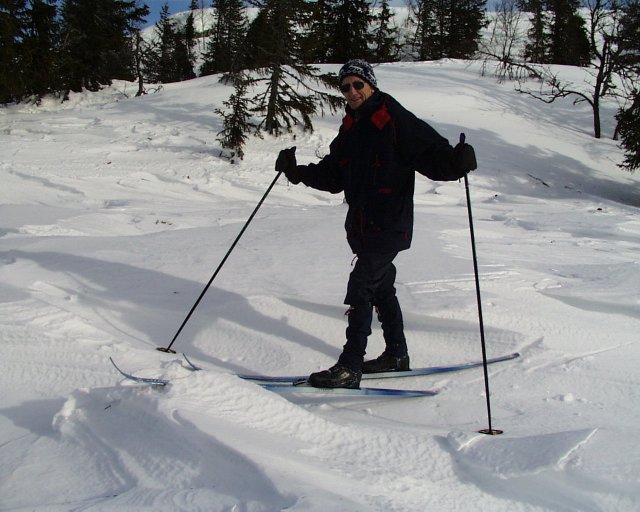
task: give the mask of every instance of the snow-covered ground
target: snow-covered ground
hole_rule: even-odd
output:
[[[429,511],[635,511],[640,509],[640,267],[640,180],[616,167],[623,154],[612,140],[592,138],[589,107],[536,102],[458,62],[385,64],[376,69],[380,86],[454,142],[462,130],[478,153],[479,169],[470,176],[488,356],[520,351],[520,359],[490,367],[492,420],[503,436],[478,434],[488,423],[482,370],[384,382],[384,387],[440,388],[436,397],[404,399],[294,395],[286,398],[235,377],[232,373],[303,374],[333,365],[344,341],[344,292],[352,258],[343,236],[343,198],[288,184],[283,177],[276,185],[174,346],[207,371],[189,372],[182,357],[155,351],[170,340],[274,177],[273,166],[278,150],[295,144],[301,164],[324,154],[340,123],[340,114],[315,120],[316,133],[250,140],[243,163],[231,165],[221,158],[215,137],[222,124],[214,112],[231,91],[211,77],[166,86],[155,95],[128,100],[117,91],[135,92],[134,84],[120,84],[99,94],[75,95],[64,105],[14,106],[0,110],[0,510],[15,511]],[[481,352],[464,184],[433,182],[417,177],[415,245],[397,258],[399,293],[414,367],[479,360]],[[126,383],[109,363],[109,357],[136,374],[171,378],[171,385],[161,389]],[[604,105],[604,134],[612,134],[614,106]],[[371,357],[383,350],[377,323],[369,345]]]

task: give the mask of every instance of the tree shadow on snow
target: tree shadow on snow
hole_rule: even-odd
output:
[[[78,295],[77,300],[82,303],[83,309],[89,308],[105,330],[113,335],[136,340],[154,347],[166,347],[170,342],[203,289],[204,284],[156,271],[125,264],[58,252],[31,252],[12,250],[6,254],[17,260],[24,259],[32,261],[42,268],[77,280],[78,284],[75,290],[65,290],[68,295]],[[225,368],[232,372],[246,372],[246,368],[216,358],[198,348],[194,343],[198,338],[198,332],[210,330],[212,322],[224,320],[256,332],[256,344],[261,333],[280,337],[293,343],[334,357],[336,349],[321,339],[289,324],[280,318],[273,318],[255,309],[247,298],[239,294],[211,286],[172,347],[178,351],[186,351],[198,358]],[[212,338],[211,345],[214,354],[216,341]],[[68,302],[62,306],[72,309]]]
[[[473,191],[473,179],[482,179],[484,188],[493,189],[504,197],[522,196],[550,200],[562,200],[579,199],[588,196],[600,198],[629,206],[640,207],[640,191],[637,178],[620,168],[617,179],[610,179],[598,172],[598,164],[595,160],[592,167],[568,155],[534,145],[521,146],[506,142],[493,131],[485,130],[465,130],[467,142],[474,146],[478,163],[478,170],[469,174],[470,187]],[[457,142],[457,132],[462,128],[441,123],[442,134],[447,134],[452,145]],[[584,152],[588,155],[591,147],[605,143],[594,138],[590,140],[585,136]]]

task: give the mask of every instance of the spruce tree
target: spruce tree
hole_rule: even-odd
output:
[[[635,90],[632,97],[633,100],[631,105],[628,109],[620,111],[617,116],[618,124],[619,122],[618,130],[621,140],[621,146],[625,151],[624,162],[619,166],[631,172],[640,168],[640,90]]]
[[[28,22],[21,45],[21,54],[19,68],[24,88],[23,94],[41,98],[44,94],[59,91],[61,87],[57,66],[57,51],[59,32],[57,20],[57,10],[55,0],[31,0],[26,11],[26,17]]]
[[[192,0],[190,7],[190,12],[187,18],[183,32],[184,36],[184,43],[186,47],[188,54],[189,60],[192,64],[192,69],[196,57],[194,51],[197,42],[197,38],[195,26],[195,20],[193,11],[197,8],[197,4],[196,0]]]
[[[246,51],[245,66],[250,69],[262,68],[269,65],[272,59],[272,55],[276,54],[276,40],[273,34],[274,31],[271,22],[272,15],[270,10],[265,7],[259,10],[258,14],[250,24],[248,28],[246,43]]]
[[[149,81],[156,83],[161,83],[170,82],[174,80],[175,75],[172,68],[175,36],[175,29],[173,21],[169,18],[169,8],[168,3],[164,3],[161,8],[159,19],[155,25],[154,30],[154,39],[145,57],[145,73]]]
[[[264,116],[258,127],[276,136],[298,125],[307,130],[313,130],[311,117],[327,106],[332,110],[342,104],[342,99],[324,90],[327,86],[334,84],[334,77],[320,73],[318,69],[303,63],[302,32],[309,27],[309,8],[303,0],[266,0],[258,4],[262,7],[260,15],[264,20],[261,25],[264,36],[260,49],[260,59],[264,66],[253,71],[258,75],[255,85],[265,87],[253,99],[255,111]]]
[[[448,58],[465,59],[473,58],[478,49],[478,42],[481,36],[480,31],[485,25],[485,0],[458,0],[451,3],[451,24],[448,35],[449,47]]]
[[[415,11],[417,26],[414,41],[414,49],[419,60],[435,60],[447,57],[452,58],[465,59],[472,58],[478,48],[478,42],[481,36],[480,31],[485,24],[484,0],[418,0]]]
[[[136,53],[139,49],[137,45],[137,37],[139,36],[141,28],[146,22],[146,18],[149,14],[149,9],[147,5],[136,0],[132,0],[127,2],[118,2],[115,4],[116,12],[125,16],[123,20],[122,36],[114,53],[114,66],[112,70],[112,78],[130,81],[133,81],[139,78],[138,65],[138,57]]]
[[[621,49],[621,57],[619,65],[624,71],[624,75],[629,77],[634,81],[640,80],[640,0],[630,0],[623,8],[618,39],[618,43]]]
[[[27,23],[26,18],[26,0],[0,0],[0,103],[8,103],[19,99],[24,95],[25,89],[20,70],[21,42],[25,35]]]
[[[624,6],[619,35],[619,42],[622,57],[619,65],[621,74],[627,78],[633,87],[630,97],[631,106],[619,112],[617,116],[619,133],[622,147],[625,151],[625,158],[621,167],[631,172],[640,169],[640,89],[638,85],[640,77],[640,4],[639,0],[632,0]]]
[[[527,33],[528,39],[524,49],[523,57],[527,62],[544,64],[549,62],[549,21],[546,7],[545,0],[523,0],[519,3],[523,10],[530,13],[530,21],[531,25]]]
[[[176,75],[176,81],[182,81],[192,79],[196,77],[194,69],[195,57],[192,46],[193,40],[189,40],[184,29],[182,30],[177,30],[174,34],[174,63]]]
[[[446,52],[445,40],[441,37],[442,33],[443,22],[449,22],[444,7],[438,0],[419,0],[415,3],[413,14],[415,18],[416,27],[412,45],[414,50],[416,59],[421,61],[426,60],[436,60],[445,56]]]
[[[223,102],[226,110],[217,109],[216,113],[223,117],[223,129],[218,134],[217,140],[221,143],[222,147],[231,151],[230,159],[233,164],[236,158],[242,160],[244,156],[244,146],[248,138],[248,133],[257,126],[251,122],[251,102],[247,97],[247,88],[251,81],[247,75],[243,73],[234,74],[234,93],[230,96],[228,100]]]
[[[580,5],[579,0],[548,0],[547,9],[552,15],[549,38],[550,42],[549,53],[549,63],[554,64],[578,66],[587,66],[590,62],[590,47],[587,35],[585,21],[578,12]]]
[[[329,27],[331,43],[329,50],[329,62],[342,63],[354,58],[359,58],[372,61],[372,52],[369,44],[371,40],[370,31],[373,20],[370,2],[366,0],[335,0],[330,12],[331,16]]]
[[[184,31],[177,28],[175,22],[170,18],[168,2],[161,7],[160,18],[155,27],[155,37],[154,42],[147,55],[145,66],[148,79],[157,83],[171,83],[194,78],[193,62],[185,40]]]
[[[398,42],[398,28],[393,25],[393,13],[390,8],[388,0],[382,0],[378,13],[374,17],[375,28],[373,30],[373,37],[374,47],[372,56],[372,60],[376,62],[392,62],[397,60],[400,50]]]
[[[335,43],[333,40],[331,28],[333,17],[333,8],[336,0],[318,0],[310,4],[311,13],[309,30],[302,42],[305,62],[310,63],[325,63],[330,62],[330,56],[331,50]]]
[[[138,7],[136,1],[114,0],[63,0],[61,14],[62,19],[60,59],[61,73],[65,89],[79,92],[83,88],[94,91],[105,85],[110,85],[113,78],[125,78],[133,76],[133,64],[132,41],[136,26],[143,22],[148,10],[146,6]]]
[[[206,75],[218,73],[228,73],[233,74],[238,73],[245,63],[245,44],[247,36],[248,23],[242,0],[213,0],[212,5],[216,10],[216,19],[208,41],[203,63],[200,70],[202,75]]]

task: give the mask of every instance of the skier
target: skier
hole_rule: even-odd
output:
[[[396,270],[393,261],[398,252],[410,248],[413,225],[413,200],[416,171],[433,180],[448,181],[460,179],[468,172],[476,168],[474,149],[462,141],[454,148],[428,124],[407,110],[391,96],[379,90],[372,66],[364,60],[354,59],[343,65],[339,72],[339,87],[346,100],[346,113],[336,138],[331,142],[329,154],[317,163],[297,165],[294,147],[280,151],[275,166],[277,172],[283,172],[292,184],[303,183],[312,188],[333,193],[344,192],[348,208],[345,225],[348,242],[357,259],[349,278],[344,303],[349,306],[346,342],[336,364],[329,369],[311,374],[308,380],[312,386],[326,388],[359,388],[362,373],[409,370],[409,359],[401,309],[394,288]],[[383,353],[375,359],[364,362],[367,340],[370,334],[374,307],[381,324],[386,347]]]

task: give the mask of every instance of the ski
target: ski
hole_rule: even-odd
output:
[[[119,368],[111,357],[109,359],[115,368],[121,375],[127,379],[135,382],[140,383],[151,385],[163,386],[167,385],[170,381],[166,379],[156,378],[150,378],[137,376],[126,372]]]
[[[267,390],[281,394],[299,393],[306,394],[335,394],[357,396],[366,396],[411,397],[420,397],[433,396],[437,394],[438,390],[415,390],[395,389],[373,388],[359,388],[355,389],[345,388],[318,388],[310,386],[305,380],[292,385],[286,386],[262,382],[254,382],[254,383]],[[157,386],[165,386],[171,382],[167,379],[142,377],[123,371],[110,356],[109,359],[116,370],[125,378],[134,382],[141,384]],[[185,358],[194,372],[201,369],[192,364],[185,355]]]
[[[182,354],[185,360],[188,365],[190,370],[195,371],[199,371],[203,369],[197,366],[189,359],[185,353],[184,353]]]
[[[363,380],[387,378],[398,378],[419,376],[455,372],[480,367],[484,365],[483,361],[474,361],[472,362],[464,363],[446,366],[438,366],[418,368],[406,371],[388,372],[365,374],[361,375]],[[306,382],[307,376],[272,376],[243,374],[238,376],[243,379],[248,380],[276,385],[294,385]],[[486,364],[492,364],[512,360],[520,356],[519,352],[488,359]],[[193,370],[198,368],[187,359]]]
[[[320,394],[324,395],[328,394],[364,396],[382,396],[403,398],[418,397],[428,397],[438,395],[438,390],[417,390],[389,388],[372,388],[368,387],[352,388],[320,388],[309,385],[306,381],[298,383],[294,385],[285,385],[253,381],[252,382],[270,391],[281,394]]]

